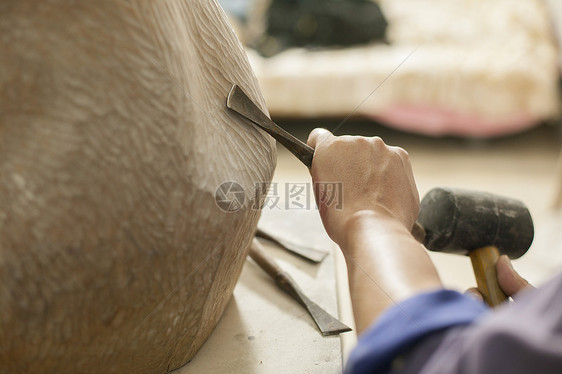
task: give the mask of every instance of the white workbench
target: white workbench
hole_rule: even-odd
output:
[[[173,374],[218,373],[342,373],[342,353],[340,336],[323,337],[304,308],[276,286],[272,279],[248,258],[232,298],[215,330],[192,361],[182,368],[176,370]],[[329,250],[331,254],[320,264],[314,264],[298,257],[266,241],[262,241],[267,251],[277,260],[278,264],[294,278],[306,295],[334,316],[338,317],[334,257],[335,246],[324,233],[317,210],[264,210],[260,224],[264,227],[273,227],[281,231],[286,230],[293,240],[301,240],[312,246]],[[349,319],[342,321],[350,325]]]

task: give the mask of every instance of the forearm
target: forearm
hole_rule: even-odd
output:
[[[347,224],[347,232],[345,240],[340,245],[346,259],[348,271],[350,290],[357,330],[360,334],[387,308],[418,293],[443,287],[438,275],[424,247],[414,239],[406,227],[398,221],[371,211],[363,211],[354,214]]]

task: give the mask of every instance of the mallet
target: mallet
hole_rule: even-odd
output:
[[[445,188],[435,188],[426,194],[421,203],[418,222],[425,230],[424,246],[431,251],[468,255],[471,259],[479,291],[483,294],[485,301],[492,306],[498,305],[507,298],[497,282],[496,264],[500,255],[505,254],[514,260],[525,254],[533,241],[534,231],[533,221],[527,207],[520,201],[483,192]]]

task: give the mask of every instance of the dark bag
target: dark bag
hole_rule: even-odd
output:
[[[384,40],[386,29],[388,24],[381,10],[377,4],[369,0],[272,0],[267,12],[267,23],[266,34],[260,41],[257,48],[263,55],[270,56],[290,47],[321,47],[348,46],[366,43],[377,40]]]

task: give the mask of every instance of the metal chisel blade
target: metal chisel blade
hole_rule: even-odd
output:
[[[328,251],[321,250],[314,248],[305,246],[285,240],[274,234],[266,231],[258,227],[256,234],[257,237],[271,241],[275,243],[283,248],[304,258],[308,260],[313,262],[318,263],[322,262],[328,255]]]
[[[301,141],[280,127],[269,118],[246,94],[238,85],[234,84],[231,89],[228,95],[226,104],[227,108],[239,114],[267,132],[292,153],[304,164],[310,169],[314,153],[314,149]]]

